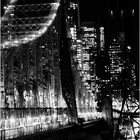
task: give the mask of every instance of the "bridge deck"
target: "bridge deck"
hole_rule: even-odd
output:
[[[39,140],[37,139],[44,140],[88,140],[92,139],[103,140],[109,140],[111,137],[110,129],[107,124],[103,119],[99,119],[101,120],[87,122],[82,125],[79,126],[79,125],[74,124],[51,130],[49,130],[45,132],[39,132],[35,134],[13,139],[14,140]]]

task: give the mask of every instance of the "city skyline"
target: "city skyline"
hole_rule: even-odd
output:
[[[131,61],[136,65],[137,85],[139,86],[138,80],[139,74],[139,30],[138,32],[139,26],[139,1],[137,0],[136,1],[130,0],[105,0],[107,1],[101,0],[95,0],[93,4],[92,5],[91,1],[82,1],[78,0],[80,7],[80,18],[81,22],[87,21],[92,22],[92,21],[95,22],[96,26],[103,26],[105,29],[105,33],[106,47],[109,47],[109,43],[110,45],[113,41],[115,37],[117,40],[120,32],[124,32],[125,34],[126,41],[127,45],[131,46],[131,50],[130,57]]]

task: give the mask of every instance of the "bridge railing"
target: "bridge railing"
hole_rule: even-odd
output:
[[[72,123],[72,121],[67,108],[40,108],[26,108],[22,109],[16,108],[18,109],[13,108],[9,108],[7,109],[3,108],[2,110],[1,108],[1,117],[2,117],[0,121],[0,134],[1,140],[13,138],[15,138],[28,135],[33,134],[40,132],[49,130],[68,125],[68,124]]]

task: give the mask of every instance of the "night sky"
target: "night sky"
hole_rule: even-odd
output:
[[[137,35],[138,37],[139,19],[139,0],[92,0],[85,0],[87,1],[82,0],[78,0],[80,5],[80,12],[81,22],[86,21],[92,21],[96,23],[96,25],[106,27],[107,31],[109,30],[113,30],[111,31],[115,33],[111,35],[115,35],[119,32],[124,31],[126,32],[126,36],[128,41],[136,42],[137,41],[132,38],[136,38]],[[111,9],[113,12],[113,17],[111,17]],[[123,11],[123,16],[121,16],[121,11]],[[134,10],[134,13],[131,12]]]
[[[80,5],[81,19],[82,21],[93,20],[97,20],[97,16],[98,18],[99,16],[103,19],[108,14],[107,12],[109,9],[116,10],[130,9],[134,9],[138,11],[137,12],[139,12],[138,10],[139,6],[139,0],[85,0],[87,1],[83,0],[76,0],[78,1]]]
[[[125,30],[126,34],[126,37],[128,37],[128,41],[132,40],[134,42],[132,39],[134,36],[138,36],[139,20],[139,0],[85,0],[78,0],[80,5],[80,12],[81,22],[84,21],[92,21],[96,23],[96,25],[100,26],[104,26],[107,30],[108,32],[108,28],[114,33],[113,36],[113,37],[117,35],[117,33]],[[111,17],[111,9],[113,12],[113,17]],[[123,17],[121,17],[121,11],[123,11]],[[132,12],[134,9],[134,14],[132,17]],[[135,29],[135,34],[134,32]]]

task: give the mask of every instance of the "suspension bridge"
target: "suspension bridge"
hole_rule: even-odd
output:
[[[5,7],[5,12],[1,19],[1,72],[1,85],[0,103],[1,107],[0,134],[1,139],[17,139],[38,133],[38,135],[59,128],[72,126],[75,124],[79,124],[79,118],[83,119],[86,126],[86,122],[95,122],[104,118],[112,127],[112,106],[108,100],[106,100],[105,105],[102,112],[97,111],[97,103],[95,99],[96,97],[92,91],[88,82],[84,78],[79,67],[78,60],[74,59],[75,55],[70,45],[71,44],[71,40],[68,35],[66,15],[65,2],[61,0],[46,1],[44,0],[36,1],[32,0],[28,1],[22,0],[18,1],[14,0]],[[129,109],[130,113],[124,113],[132,117],[132,113],[137,115],[138,108],[133,112]],[[134,100],[135,106],[139,106]],[[114,111],[119,113],[123,111]],[[138,124],[140,123],[135,120]]]

